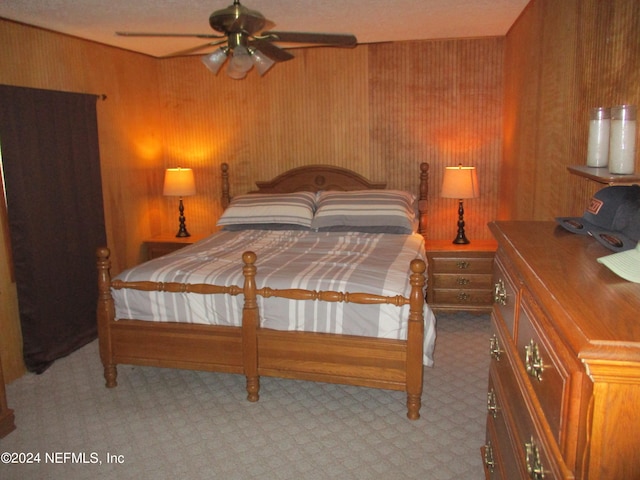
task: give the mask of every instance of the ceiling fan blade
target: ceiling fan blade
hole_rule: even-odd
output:
[[[265,55],[273,60],[277,62],[281,62],[289,60],[294,58],[294,56],[288,52],[274,45],[267,40],[261,39],[253,39],[250,44],[258,49]]]
[[[273,41],[298,43],[321,44],[329,46],[344,47],[355,47],[357,43],[357,40],[355,36],[351,34],[310,33],[304,32],[292,32],[269,31],[261,33],[263,37],[268,37]]]
[[[186,49],[171,53],[160,58],[165,58],[181,56],[187,55],[194,54],[204,49],[219,45],[225,43],[226,43],[226,39],[225,39],[214,42],[210,42],[200,45]]]
[[[193,34],[171,33],[159,33],[137,32],[116,32],[116,35],[122,36],[139,37],[169,37],[202,38],[225,38],[225,35],[201,34]]]

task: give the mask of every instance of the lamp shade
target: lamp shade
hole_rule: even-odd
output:
[[[478,197],[479,193],[478,181],[475,167],[465,167],[461,165],[455,167],[446,167],[442,184],[441,197],[461,199]]]
[[[170,168],[166,170],[164,180],[163,196],[187,196],[196,194],[194,177],[192,169],[188,168]]]

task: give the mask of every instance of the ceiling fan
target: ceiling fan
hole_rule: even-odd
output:
[[[175,53],[171,56],[191,54],[218,45],[224,45],[211,53],[207,53],[201,60],[215,75],[230,56],[227,74],[234,79],[243,79],[254,65],[262,77],[276,62],[282,62],[295,58],[292,54],[275,45],[274,42],[310,44],[339,47],[354,47],[358,41],[354,35],[346,34],[269,31],[264,30],[274,27],[274,23],[268,20],[259,12],[243,6],[239,0],[234,0],[233,4],[225,8],[213,12],[209,18],[209,23],[214,30],[222,34],[147,33],[141,32],[116,32],[116,35],[136,37],[193,37],[213,40],[205,44]]]

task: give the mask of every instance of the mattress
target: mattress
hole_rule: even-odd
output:
[[[350,232],[315,232],[307,230],[255,230],[227,231],[223,230],[187,247],[124,271],[115,278],[126,282],[141,281],[215,284],[220,286],[243,285],[242,254],[249,249],[257,254],[256,288],[267,286],[274,289],[296,288],[320,291],[332,290],[353,293],[360,292],[388,296],[402,295],[408,297],[410,292],[409,263],[416,258],[425,259],[423,236],[416,234],[410,235]],[[407,336],[409,305],[370,305],[258,297],[261,328],[329,333],[405,340]],[[243,297],[225,294],[207,295],[183,292],[151,292],[128,289],[112,289],[117,319],[130,319],[161,322],[184,322],[201,324],[241,326]],[[426,304],[423,316],[425,320],[424,365],[431,365],[435,336],[435,317]]]

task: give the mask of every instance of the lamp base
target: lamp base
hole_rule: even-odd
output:
[[[464,236],[464,232],[462,237],[459,237],[459,236],[454,239],[452,243],[455,244],[468,244],[471,242]]]
[[[460,198],[459,202],[458,215],[458,223],[457,221],[458,230],[456,238],[451,242],[454,244],[469,244],[470,242],[466,237],[464,228],[465,224],[464,219],[464,213],[463,202]]]
[[[179,208],[179,230],[175,237],[177,237],[181,238],[185,237],[189,237],[191,236],[186,229],[185,221],[186,219],[184,215],[184,207],[182,199],[182,197],[180,197]]]

